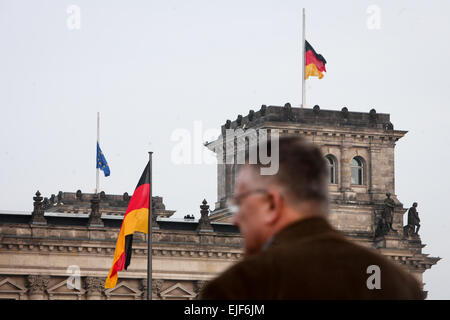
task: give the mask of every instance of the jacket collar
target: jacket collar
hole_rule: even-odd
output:
[[[329,223],[325,218],[319,217],[309,217],[311,218],[302,219],[289,225],[273,236],[266,244],[265,248],[280,244],[293,239],[299,239],[306,238],[317,235],[323,233],[331,232],[335,232],[335,230]]]

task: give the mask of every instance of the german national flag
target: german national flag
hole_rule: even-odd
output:
[[[326,71],[325,67],[326,61],[323,56],[317,53],[316,52],[310,44],[305,39],[305,79],[308,79],[309,76],[317,76],[320,80],[324,76],[322,72]]]
[[[117,242],[112,266],[105,282],[105,288],[112,288],[116,286],[118,277],[117,273],[125,268],[125,271],[130,263],[132,248],[133,232],[139,232],[148,233],[149,200],[150,183],[149,168],[149,162],[143,172],[131,199],[123,219]]]

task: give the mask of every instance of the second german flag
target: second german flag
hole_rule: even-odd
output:
[[[305,79],[307,79],[311,76],[316,76],[320,79],[324,78],[323,72],[326,72],[325,66],[326,62],[325,58],[320,54],[316,53],[312,46],[305,39]]]
[[[130,263],[132,248],[133,233],[136,232],[148,233],[149,200],[150,192],[150,187],[149,162],[144,170],[126,210],[122,223],[116,245],[113,263],[108,276],[105,282],[105,288],[112,288],[116,286],[118,277],[117,273],[124,269],[126,270]]]

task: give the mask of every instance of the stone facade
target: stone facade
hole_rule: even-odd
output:
[[[57,197],[53,193],[48,199],[47,197],[43,198],[42,209],[46,212],[73,213],[88,213],[92,209],[93,201],[96,202],[96,195],[83,193],[80,189],[75,192],[65,192],[59,191]],[[131,197],[126,191],[123,195],[114,195],[106,194],[102,191],[97,195],[102,204],[98,209],[100,214],[123,216],[125,212]],[[157,217],[168,218],[174,214],[176,210],[166,210],[162,197],[156,196],[152,196],[152,204],[153,212]]]
[[[145,299],[148,290],[146,281],[147,251],[146,235],[137,232],[134,237],[131,263],[127,271],[120,272],[116,288],[104,290],[103,285],[112,263],[118,232],[130,198],[128,192],[122,195],[86,194],[79,190],[73,193],[62,191],[43,199],[38,191],[33,199],[33,213],[0,212],[0,299]],[[418,235],[403,234],[403,216],[406,210],[395,194],[394,163],[394,149],[396,143],[407,131],[394,130],[388,114],[351,112],[344,108],[340,111],[322,110],[317,106],[312,109],[293,108],[287,103],[284,107],[264,106],[257,112],[251,111],[243,118],[240,114],[234,122],[228,120],[222,127],[222,136],[206,146],[213,149],[219,144],[236,146],[238,137],[254,134],[257,142],[259,129],[275,130],[281,134],[298,134],[320,146],[324,154],[334,162],[334,180],[330,181],[331,209],[330,222],[354,241],[377,250],[398,263],[422,282],[422,274],[440,259],[422,253],[423,245]],[[205,199],[200,206],[199,219],[187,218],[183,220],[169,219],[175,211],[166,209],[161,197],[152,197],[153,211],[157,217],[157,226],[152,233],[153,278],[151,291],[153,299],[195,299],[206,282],[242,258],[243,240],[236,227],[229,224],[231,216],[225,202],[232,197],[239,164],[218,164],[218,198],[213,212],[209,214],[209,206]],[[376,232],[385,211],[386,192],[391,194],[394,202],[392,227],[398,231]],[[360,181],[353,180],[351,162],[356,157],[361,162]],[[238,135],[228,139],[225,135],[226,129],[235,129]],[[225,152],[221,156],[231,156]]]
[[[119,279],[116,288],[104,290],[104,282],[111,266],[118,233],[123,217],[115,215],[102,214],[101,219],[104,226],[94,226],[89,223],[92,213],[73,213],[49,212],[45,214],[46,224],[33,224],[31,215],[12,212],[0,212],[0,298],[21,299],[146,299],[147,235],[137,232],[133,238],[133,250],[131,263],[127,271],[119,272]],[[181,221],[159,217],[158,222],[159,227],[154,229],[152,233],[153,280],[152,297],[156,299],[195,299],[204,283],[242,257],[242,239],[236,227],[226,224],[208,221],[204,214],[202,224],[197,220],[187,219]],[[205,199],[201,206],[204,212],[208,207]]]
[[[259,140],[258,132],[262,129],[268,130],[269,134],[277,131],[279,135],[290,134],[298,135],[320,146],[324,154],[333,158],[336,164],[336,173],[335,182],[329,185],[333,202],[364,201],[383,201],[386,191],[395,194],[394,167],[394,151],[395,143],[408,132],[406,131],[394,130],[388,114],[378,114],[373,108],[369,113],[349,112],[345,107],[341,111],[321,110],[318,105],[312,109],[302,108],[293,108],[287,103],[284,107],[268,106],[263,105],[258,113],[251,110],[246,118],[239,115],[236,121],[228,120],[222,127],[222,135],[215,141],[208,143],[207,147],[216,152],[221,145],[225,151],[221,154],[224,164],[218,164],[218,199],[216,206],[215,215],[226,206],[226,202],[233,194],[235,180],[240,165],[236,163],[237,142],[245,138],[250,142]],[[356,185],[351,183],[350,166],[351,160],[356,157],[361,160],[364,167],[362,184]],[[226,135],[227,128],[233,130],[234,135]],[[230,150],[235,153],[229,157],[226,150]],[[227,163],[227,159],[232,159],[232,163]]]

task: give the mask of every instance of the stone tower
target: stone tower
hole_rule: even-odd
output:
[[[422,282],[422,273],[440,260],[422,253],[423,245],[419,236],[403,235],[403,216],[406,210],[398,199],[395,190],[394,152],[397,141],[405,135],[407,131],[395,130],[388,114],[379,114],[374,108],[367,113],[359,112],[351,112],[345,107],[340,111],[322,110],[317,105],[313,108],[292,108],[288,102],[284,107],[263,105],[259,111],[250,110],[247,116],[238,115],[235,121],[227,120],[222,127],[222,133],[216,141],[208,143],[207,147],[216,152],[222,163],[218,163],[218,198],[214,210],[210,216],[211,221],[230,222],[231,214],[227,207],[227,201],[232,197],[237,173],[241,164],[237,164],[237,150],[247,147],[253,141],[259,141],[262,130],[269,135],[274,133],[299,135],[319,146],[329,166],[330,215],[329,220],[336,228],[361,244],[378,249],[382,253],[399,262]],[[386,205],[389,202],[393,204],[390,210],[392,218],[392,231],[381,228]],[[246,142],[238,144],[239,139]]]

